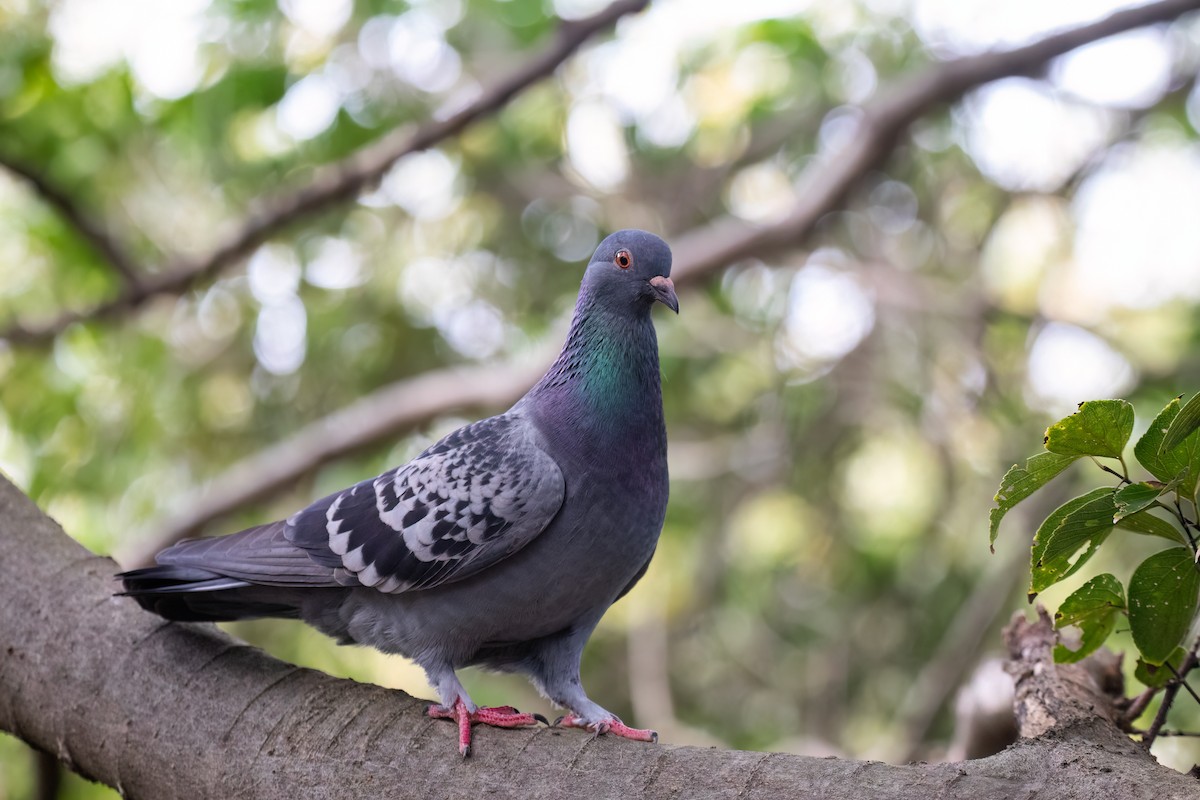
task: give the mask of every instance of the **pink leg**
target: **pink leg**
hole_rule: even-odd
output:
[[[565,727],[581,728],[592,732],[596,735],[609,734],[638,741],[651,742],[657,743],[658,739],[658,733],[652,730],[630,728],[616,718],[603,722],[587,724],[572,714],[568,714],[558,720],[555,724]]]
[[[459,751],[463,757],[469,756],[471,751],[471,724],[482,724],[506,728],[514,728],[535,725],[540,721],[546,721],[538,715],[521,713],[511,706],[495,707],[480,707],[474,712],[470,712],[462,699],[458,698],[451,708],[436,704],[430,705],[426,712],[431,718],[456,720],[459,731]]]

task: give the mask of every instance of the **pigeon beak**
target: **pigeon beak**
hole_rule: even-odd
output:
[[[661,276],[655,276],[648,281],[656,300],[661,302],[677,314],[679,311],[679,305],[678,300],[673,283],[670,278]]]

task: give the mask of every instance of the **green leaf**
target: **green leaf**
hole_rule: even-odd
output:
[[[1123,587],[1115,576],[1105,573],[1090,580],[1065,599],[1055,615],[1056,627],[1077,626],[1081,632],[1081,641],[1078,649],[1072,650],[1061,644],[1056,645],[1054,652],[1055,661],[1061,663],[1073,663],[1081,660],[1101,646],[1115,627],[1119,617],[1126,605]]]
[[[1195,430],[1179,444],[1163,453],[1159,449],[1172,424],[1180,412],[1180,400],[1176,398],[1166,405],[1136,444],[1134,450],[1137,460],[1155,477],[1166,483],[1179,479],[1179,489],[1188,497],[1194,496],[1200,469],[1200,438]]]
[[[1118,489],[1114,498],[1117,510],[1114,519],[1119,522],[1122,518],[1132,515],[1149,507],[1165,492],[1170,492],[1160,483],[1156,482],[1152,484],[1143,482],[1131,484]]]
[[[1149,511],[1142,511],[1120,519],[1116,523],[1118,528],[1129,530],[1136,533],[1155,536],[1166,539],[1178,544],[1188,546],[1189,542],[1183,533],[1171,523],[1153,514]]]
[[[1159,454],[1170,452],[1200,427],[1200,392],[1187,402],[1172,421],[1167,431],[1159,445]]]
[[[1192,551],[1184,546],[1165,550],[1149,557],[1136,568],[1130,580],[1129,591],[1129,611],[1130,625],[1135,644],[1148,664],[1161,665],[1183,640],[1191,625],[1200,595],[1200,572],[1197,568]]]
[[[1139,658],[1135,670],[1135,677],[1147,687],[1156,688],[1162,687],[1175,676],[1174,672],[1164,666],[1152,665]],[[1177,647],[1166,661],[1178,671],[1188,654],[1182,647]]]
[[[1069,501],[1054,511],[1042,524],[1035,535],[1031,557],[1031,577],[1030,600],[1050,586],[1074,573],[1087,562],[1114,527],[1113,516],[1115,511],[1114,488],[1102,487]]]
[[[1077,456],[1070,456],[1051,453],[1039,453],[1027,459],[1025,467],[1013,465],[1004,476],[1000,487],[993,499],[997,506],[990,511],[990,532],[989,543],[994,544],[1000,522],[1007,512],[1051,480],[1077,459]]]
[[[1062,455],[1083,456],[1096,456],[1120,458],[1133,429],[1134,413],[1133,406],[1123,400],[1100,400],[1081,403],[1077,412],[1059,421],[1047,429],[1044,441],[1046,450]]]

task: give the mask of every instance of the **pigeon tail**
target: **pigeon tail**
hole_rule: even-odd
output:
[[[280,590],[255,585],[199,568],[173,565],[162,565],[118,574],[125,590],[120,595],[133,597],[142,607],[169,620],[217,622],[266,617],[298,618],[300,614],[299,604],[291,603]]]

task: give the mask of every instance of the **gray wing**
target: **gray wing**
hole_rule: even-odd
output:
[[[316,502],[286,521],[285,538],[318,564],[332,568],[339,584],[356,583],[393,593],[429,588],[467,578],[522,548],[544,530],[562,506],[566,484],[557,463],[537,445],[526,419],[512,413],[480,421],[454,432],[409,463]]]

